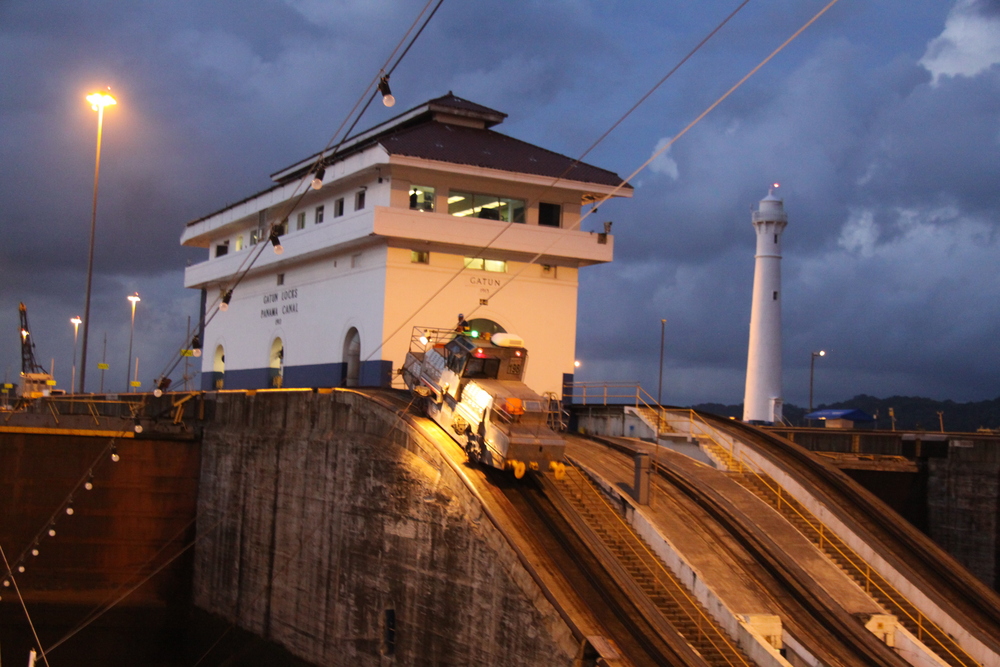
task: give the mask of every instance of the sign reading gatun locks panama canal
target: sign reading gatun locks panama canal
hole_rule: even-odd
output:
[[[281,315],[293,314],[298,313],[298,306],[297,301],[298,291],[296,287],[278,292],[274,292],[263,295],[262,300],[266,307],[261,309],[261,318],[264,319]]]

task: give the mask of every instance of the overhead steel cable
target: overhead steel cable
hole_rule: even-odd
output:
[[[591,152],[600,144],[679,69],[748,4],[750,0],[744,0],[717,25],[616,121],[596,140],[564,169],[561,173],[545,186],[537,198],[538,200],[563,180]],[[449,285],[465,271],[466,267],[464,266],[457,271],[430,296],[423,303],[374,349],[365,358],[366,362],[380,350],[410,322]],[[516,223],[511,221],[499,230],[496,235],[477,251],[473,258],[478,259],[508,230]],[[536,261],[537,255],[532,261]]]
[[[628,182],[644,170],[657,158],[664,153],[683,136],[740,87],[788,45],[840,0],[831,0],[826,5],[738,81],[678,133],[660,148],[648,159],[623,180],[608,194],[591,208],[571,229],[576,228],[588,217],[599,209],[600,205],[607,201],[623,188]],[[529,266],[535,262],[556,244],[558,239],[539,252],[507,281],[499,286],[495,291],[491,292],[488,298],[492,298],[520,275]],[[481,306],[476,305],[468,311],[471,314],[475,313]]]
[[[317,155],[316,159],[296,184],[291,196],[283,208],[283,213],[277,217],[277,224],[272,222],[266,229],[268,237],[287,219],[308,193],[308,187],[304,187],[327,160],[333,160],[378,93],[378,84],[382,77],[395,71],[445,0],[438,0],[429,14],[428,9],[435,0],[428,0],[381,67],[324,147]],[[205,326],[212,321],[219,311],[218,307],[225,294],[230,294],[245,278],[267,247],[266,240],[245,257],[233,274],[233,278],[207,308],[213,311],[204,322]],[[180,362],[182,355],[179,351],[166,364],[159,377],[169,377]],[[353,115],[354,119],[347,130],[343,131]],[[190,340],[185,340],[184,346],[190,345]],[[365,105],[357,112],[363,101]],[[411,35],[420,23],[415,34]],[[400,49],[404,49],[397,58]],[[330,150],[336,141],[336,146]]]
[[[46,652],[41,648],[41,644],[35,627],[27,608],[25,601],[11,569],[5,553],[0,545],[0,557],[2,557],[7,572],[7,576],[14,588],[23,610],[36,644],[39,648],[42,659],[47,667],[49,666]]]

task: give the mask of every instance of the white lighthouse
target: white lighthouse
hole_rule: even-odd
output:
[[[754,279],[743,419],[752,423],[779,423],[782,418],[782,350],[781,327],[781,235],[788,221],[781,199],[773,193],[778,184],[774,184],[765,198],[760,200],[758,210],[752,213],[752,223],[757,235]]]

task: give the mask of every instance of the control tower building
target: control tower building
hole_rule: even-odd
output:
[[[631,196],[632,190],[618,175],[493,130],[507,115],[448,93],[346,139],[336,149],[309,156],[271,175],[273,186],[185,225],[180,243],[205,250],[204,259],[185,269],[185,286],[202,292],[202,389],[305,388],[402,385],[400,371],[415,326],[452,328],[463,313],[472,329],[485,336],[505,332],[520,336],[532,356],[524,380],[535,392],[560,394],[573,382],[579,269],[613,260],[613,236],[579,229],[583,207],[610,196]]]
[[[774,194],[775,184],[764,199],[760,200],[758,210],[752,213],[752,223],[756,232],[756,251],[743,418],[745,422],[769,424],[782,422],[782,349],[781,326],[781,235],[788,222],[782,200]]]

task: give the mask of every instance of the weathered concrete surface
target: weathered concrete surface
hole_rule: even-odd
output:
[[[970,440],[951,440],[948,457],[929,459],[928,497],[929,532],[931,537],[981,580],[995,589],[1000,590],[1000,578],[997,571],[1000,558],[1000,450],[997,442]]]
[[[340,391],[330,394],[294,393],[220,394],[204,432],[194,592],[196,605],[285,646],[294,654],[319,665],[382,665],[393,661],[408,665],[569,665],[575,648],[572,635],[475,500],[433,445],[415,433],[390,411],[355,393]],[[387,641],[387,609],[395,617],[395,646]]]

